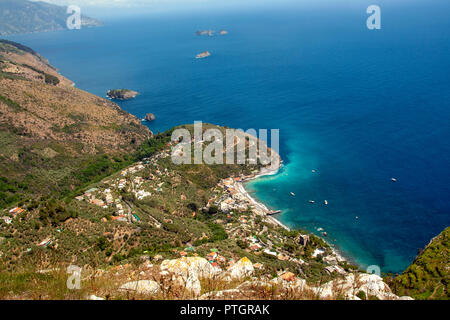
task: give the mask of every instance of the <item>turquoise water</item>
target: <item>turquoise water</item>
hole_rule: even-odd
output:
[[[418,250],[450,223],[450,128],[450,76],[450,23],[447,18],[450,6],[447,1],[390,2],[382,5],[382,30],[370,32],[365,26],[365,10],[373,2],[361,1],[341,7],[335,5],[297,6],[286,4],[216,12],[148,14],[131,18],[105,18],[107,25],[101,28],[10,37],[32,47],[46,57],[80,88],[101,96],[109,89],[123,87],[141,92],[137,99],[119,103],[124,109],[141,118],[150,111],[158,118],[148,126],[155,132],[183,123],[191,123],[195,120],[242,128],[279,128],[284,166],[278,175],[260,179],[248,185],[254,196],[271,207],[284,210],[278,219],[292,227],[302,227],[313,232],[322,227],[328,234],[328,241],[333,243],[350,258],[363,266],[377,264],[384,271],[401,271],[412,261]],[[194,30],[208,28],[229,30],[229,35],[222,37],[195,37]],[[194,55],[207,49],[213,54],[208,59],[194,60]],[[392,177],[397,178],[397,183],[390,182]]]

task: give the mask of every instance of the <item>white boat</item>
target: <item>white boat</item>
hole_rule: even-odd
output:
[[[328,205],[328,201],[326,200],[324,200],[324,204],[327,205]]]
[[[392,183],[393,182],[397,182],[397,179],[395,178],[391,178]]]
[[[291,192],[290,193],[291,196],[295,196],[295,193]]]
[[[309,200],[309,203],[314,204],[316,202],[313,200]]]

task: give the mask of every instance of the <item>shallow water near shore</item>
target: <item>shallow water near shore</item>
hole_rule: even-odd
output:
[[[284,210],[277,218],[289,227],[300,227],[319,234],[318,228],[323,228],[328,234],[327,240],[362,266],[379,265],[382,271],[401,272],[430,239],[450,224],[450,130],[449,125],[450,77],[450,49],[448,12],[450,4],[444,1],[426,2],[410,2],[408,6],[391,3],[383,5],[383,28],[375,33],[365,28],[365,10],[370,2],[344,7],[278,7],[204,14],[172,14],[106,21],[106,27],[69,32],[58,32],[8,37],[37,50],[80,88],[103,97],[112,88],[127,88],[141,92],[135,100],[117,102],[124,109],[142,119],[147,112],[155,113],[156,120],[147,125],[155,132],[196,120],[245,129],[280,128],[280,153],[285,163],[278,174],[257,179],[245,185],[252,195],[270,208]],[[229,30],[228,36],[196,37],[194,31],[208,28]],[[195,55],[206,50],[211,51],[211,58],[196,60]]]

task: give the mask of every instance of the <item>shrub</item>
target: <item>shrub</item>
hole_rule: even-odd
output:
[[[45,83],[49,84],[56,85],[60,83],[60,80],[55,76],[48,74],[43,75],[45,76]]]
[[[366,300],[366,293],[362,290],[361,290],[355,295],[362,300]]]

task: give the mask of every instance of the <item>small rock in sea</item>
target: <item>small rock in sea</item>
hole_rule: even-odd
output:
[[[208,51],[205,51],[196,55],[196,59],[200,59],[205,58],[210,56],[212,54]]]
[[[152,113],[147,113],[144,119],[146,121],[151,121],[155,120],[155,115]]]
[[[108,97],[112,99],[123,100],[127,100],[135,98],[139,93],[135,91],[127,89],[111,89],[113,90],[108,90],[107,95]]]

